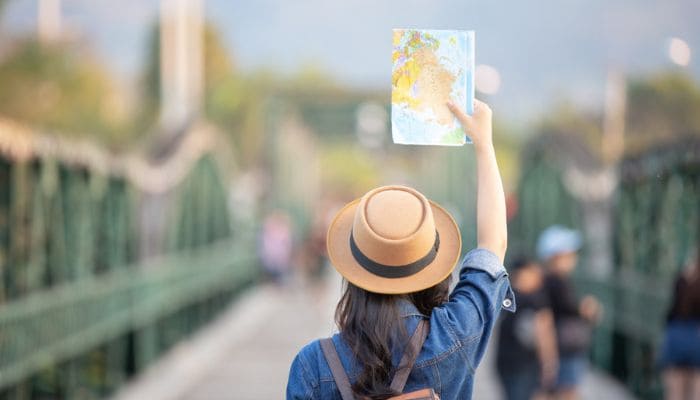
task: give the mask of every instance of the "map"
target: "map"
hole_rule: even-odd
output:
[[[470,142],[460,124],[445,104],[449,99],[470,115],[473,111],[474,87],[473,83],[474,67],[474,31],[438,30],[393,29],[392,108],[392,131],[393,141],[400,144],[445,145],[457,146]]]

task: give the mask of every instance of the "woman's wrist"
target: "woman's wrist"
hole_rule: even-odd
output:
[[[492,152],[496,151],[494,149],[493,142],[489,140],[490,141],[484,141],[474,142],[474,147],[476,151],[480,153],[483,152]]]

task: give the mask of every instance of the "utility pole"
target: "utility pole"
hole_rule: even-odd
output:
[[[203,0],[161,0],[160,7],[160,97],[161,101],[160,120],[161,128],[166,132],[176,132],[198,116],[201,108],[203,85]]]
[[[625,76],[617,70],[610,69],[608,73],[605,91],[605,98],[604,119],[602,143],[602,153],[606,163],[613,164],[620,160],[624,152],[625,142],[626,95],[626,85]]]
[[[60,39],[62,26],[61,5],[61,0],[39,0],[37,14],[37,31],[40,42],[45,43],[49,43],[54,42]]]

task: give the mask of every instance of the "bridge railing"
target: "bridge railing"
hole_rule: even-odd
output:
[[[0,121],[0,310],[0,398],[33,398],[47,395],[65,398],[94,398],[110,393],[122,382],[211,317],[236,291],[253,280],[256,273],[252,229],[232,230],[228,193],[229,166],[223,160],[230,158],[215,131],[205,126],[193,126],[170,153],[157,162],[139,154],[114,155],[90,143],[40,135],[10,121]]]

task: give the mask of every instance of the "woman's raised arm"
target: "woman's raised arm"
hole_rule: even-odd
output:
[[[507,246],[507,231],[505,197],[501,178],[496,159],[492,136],[492,112],[489,106],[479,100],[475,100],[474,115],[470,117],[452,103],[447,103],[450,109],[460,121],[466,132],[472,139],[476,153],[477,169],[477,235],[478,247],[488,249],[498,256],[499,260],[503,263]]]

